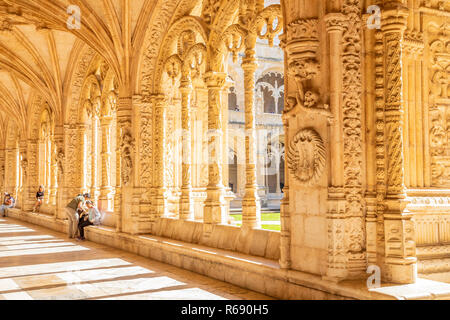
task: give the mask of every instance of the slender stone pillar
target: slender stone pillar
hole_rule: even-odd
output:
[[[154,160],[153,173],[154,171],[154,206],[153,204],[154,213],[152,216],[152,222],[155,222],[157,218],[162,217],[167,215],[167,198],[165,182],[165,169],[166,165],[165,161],[166,157],[165,155],[166,139],[166,124],[167,108],[168,106],[166,96],[162,95],[157,95],[153,97],[154,115]]]
[[[116,225],[116,230],[119,232],[135,233],[133,221],[134,181],[134,140],[132,122],[132,97],[128,95],[128,91],[125,87],[124,90],[120,90],[117,108],[118,142],[118,150],[120,161],[120,181],[121,185],[120,202],[120,210],[116,212],[117,216]]]
[[[208,90],[208,135],[209,139],[208,148],[208,176],[207,197],[205,201],[204,214],[204,226],[207,235],[212,229],[212,224],[225,223],[226,212],[226,203],[224,197],[224,188],[222,178],[222,142],[223,136],[222,125],[222,96],[221,92],[225,83],[227,74],[223,73],[213,72],[209,72],[205,75],[205,79]]]
[[[26,196],[27,184],[28,163],[27,156],[27,141],[25,140],[20,140],[19,146],[20,158],[21,177],[20,186],[19,193],[20,191],[20,196],[18,197],[19,201],[20,208],[23,210],[25,209],[26,200],[27,194]]]
[[[0,148],[0,192],[4,192],[5,190],[5,150],[4,148]]]
[[[237,195],[241,198],[243,197],[245,190],[245,180],[246,182],[245,175],[245,137],[242,135],[237,135],[236,149],[237,171]],[[241,127],[239,127],[239,130],[241,130]]]
[[[333,116],[333,120],[330,125],[331,129],[330,139],[332,139],[330,146],[331,157],[333,160],[333,169],[331,177],[331,184],[335,187],[339,186],[342,187],[344,182],[343,171],[344,171],[343,156],[342,118],[342,64],[341,57],[342,53],[341,46],[345,18],[343,14],[337,13],[327,14],[325,19],[327,31],[329,38],[330,56],[330,70],[331,70],[329,82],[330,82],[330,108]]]
[[[182,136],[182,180],[180,202],[180,211],[179,218],[182,220],[194,219],[194,205],[192,195],[192,171],[191,164],[192,166],[191,139],[191,101],[192,85],[189,79],[183,79],[180,86],[181,96],[181,114]]]
[[[90,191],[92,199],[96,201],[98,197],[98,151],[98,115],[94,114],[92,116],[92,128],[91,159],[91,189]]]
[[[108,115],[103,115],[100,120],[100,124],[102,135],[101,134],[102,139],[101,148],[102,170],[101,177],[102,177],[100,190],[99,207],[101,210],[105,210],[109,211],[112,210],[112,196],[111,175],[111,152],[110,148],[111,142],[111,132],[112,116]]]
[[[117,117],[116,120],[116,124],[115,128],[116,134],[116,150],[115,148],[116,156],[116,172],[115,177],[116,175],[114,198],[114,212],[116,216],[116,222],[117,222],[119,214],[121,210],[121,192],[122,188],[121,177],[121,172],[120,143],[119,138],[120,140],[120,128],[117,122]],[[119,227],[120,226],[116,225],[116,231],[120,232],[119,231]]]
[[[333,161],[333,170],[331,170],[331,185],[328,189],[328,203],[327,216],[329,233],[328,231],[328,264],[326,278],[337,279],[346,277],[348,273],[347,266],[347,257],[346,248],[341,245],[338,229],[345,224],[345,214],[346,204],[344,188],[344,154],[342,106],[342,76],[343,72],[342,63],[342,38],[344,30],[345,16],[340,13],[329,13],[325,18],[326,28],[328,35],[329,47],[330,75],[329,79],[330,93],[330,110],[333,118],[328,121],[330,136],[330,156]]]
[[[65,215],[64,210],[65,205],[64,200],[65,193],[64,182],[65,175],[64,174],[64,160],[65,156],[64,151],[64,129],[63,125],[55,125],[55,136],[54,140],[55,144],[55,153],[54,153],[56,165],[55,170],[55,174],[56,182],[55,186],[56,190],[55,201],[55,207],[54,218],[55,220],[59,218],[63,215]]]
[[[257,66],[255,59],[256,34],[249,33],[246,37],[245,42],[246,46],[245,55],[243,59],[242,67],[244,71],[245,108],[245,127],[246,177],[245,193],[242,203],[242,226],[250,228],[261,228],[261,223],[260,200],[257,192],[256,171],[256,130],[254,97],[255,93],[255,73]]]
[[[287,164],[284,166],[285,174],[285,184],[283,190],[283,197],[280,204],[280,256],[279,263],[281,268],[286,269],[290,269],[292,264],[291,259],[291,225],[290,221],[289,198],[289,185],[290,175]],[[282,117],[285,133],[285,146],[289,146],[289,121],[287,116],[284,113]],[[286,59],[286,53],[285,56]]]
[[[56,148],[54,136],[53,136],[51,140],[50,149],[50,169],[51,167],[50,174],[50,181],[49,200],[49,204],[51,205],[55,205],[56,207],[57,186],[57,171],[56,152]]]
[[[64,137],[63,136],[63,129],[62,125],[56,124],[55,125],[52,143],[52,183],[53,193],[52,197],[51,202],[54,206],[53,218],[57,219],[58,215],[58,211],[63,209],[61,201],[62,187],[62,176],[60,170],[62,170],[61,158],[62,156],[62,146]]]
[[[365,139],[366,149],[365,147],[366,159],[370,159],[366,162],[367,166],[366,175],[367,186],[365,192],[366,214],[366,242],[367,262],[369,266],[377,264],[377,195],[376,191],[377,167],[376,159],[377,155],[376,138],[378,127],[376,121],[376,83],[376,72],[373,71],[376,64],[375,55],[375,30],[364,28],[364,43],[365,47],[364,68],[366,76],[365,79],[365,99],[366,111],[365,122],[366,128],[375,128],[366,132]],[[363,21],[367,21],[369,14],[363,16]]]
[[[403,34],[406,27],[406,18],[409,11],[398,2],[390,2],[382,12],[382,29],[384,44],[385,68],[385,120],[386,124],[385,133],[386,139],[387,185],[384,219],[385,245],[385,267],[382,274],[386,280],[397,283],[415,283],[417,275],[414,235],[414,226],[409,213],[406,209],[406,190],[404,180],[403,136],[402,132],[404,112],[402,70],[402,48]]]
[[[78,126],[77,127],[80,139],[79,152],[80,150],[80,165],[79,176],[81,180],[80,183],[81,188],[80,188],[79,192],[81,193],[87,191],[87,183],[86,179],[87,175],[87,169],[86,171],[87,165],[87,145],[86,147],[87,139],[86,135],[87,125],[85,124],[78,124]],[[72,197],[74,196],[76,195],[72,195]]]
[[[276,194],[280,194],[281,193],[280,178],[280,171],[279,173],[280,165],[280,156],[278,153],[275,158],[276,164]]]

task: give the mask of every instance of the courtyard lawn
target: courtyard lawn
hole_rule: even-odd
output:
[[[279,222],[280,220],[280,213],[278,212],[264,212],[262,213],[261,213],[262,229],[280,231],[280,225],[278,224],[264,224],[265,221],[275,221]],[[236,225],[240,226],[242,221],[242,214],[230,214],[230,218],[232,216],[237,223]]]
[[[263,228],[261,229],[270,230],[280,231],[280,225],[264,225],[264,223],[261,227]]]

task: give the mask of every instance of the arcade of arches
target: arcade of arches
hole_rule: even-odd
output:
[[[68,227],[63,207],[77,194],[89,191],[104,215],[102,226],[87,228],[87,238],[279,298],[311,299],[374,298],[398,297],[407,283],[416,296],[431,297],[450,297],[450,215],[450,1],[434,0],[134,0],[73,1],[80,9],[80,27],[69,28],[71,0],[0,0],[0,188],[18,199],[8,216],[62,231]],[[261,229],[264,207],[280,209],[279,231]],[[379,268],[383,288],[368,289],[366,279],[374,265]],[[45,200],[39,213],[32,213],[38,186],[45,186]],[[375,4],[382,10],[378,28],[369,25],[378,21],[366,9]],[[238,226],[229,214],[238,207],[243,219]]]

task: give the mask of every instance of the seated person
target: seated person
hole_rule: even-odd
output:
[[[39,189],[36,194],[36,201],[35,205],[33,209],[33,212],[39,212],[40,207],[43,202],[44,198],[44,186],[40,184]]]
[[[5,195],[3,203],[0,207],[0,213],[2,217],[4,217],[6,216],[6,212],[8,208],[13,208],[15,204],[15,199],[7,192],[5,192],[4,195]]]
[[[88,200],[86,202],[87,209],[88,207],[88,212],[84,212],[80,214],[79,222],[78,227],[80,236],[76,239],[81,240],[85,240],[84,235],[84,227],[92,225],[99,225],[100,223],[100,218],[101,216],[99,211],[94,205],[92,201]]]

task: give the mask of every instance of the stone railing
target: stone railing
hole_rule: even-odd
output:
[[[407,208],[413,215],[413,219],[415,227],[416,252],[418,260],[418,272],[421,274],[430,274],[437,273],[442,274],[442,277],[449,277],[444,273],[450,273],[450,267],[449,263],[450,255],[450,190],[409,190],[408,193],[410,203]]]

